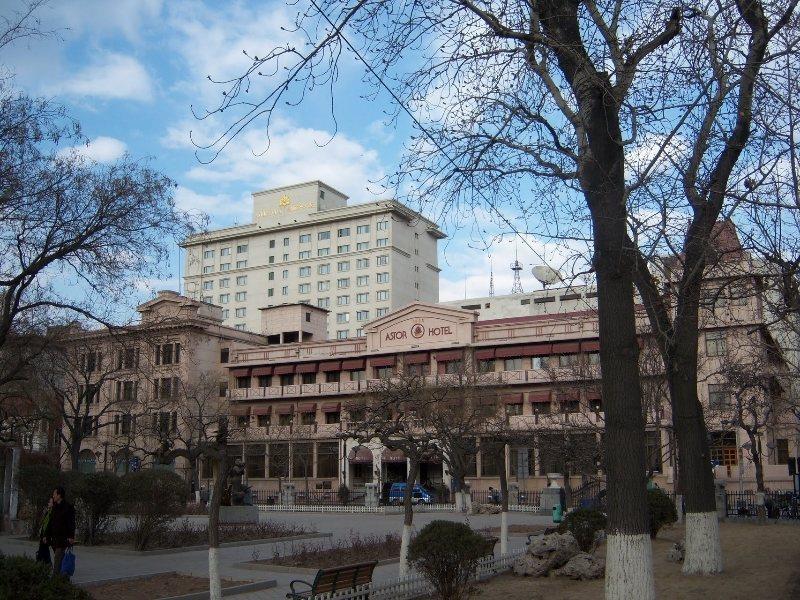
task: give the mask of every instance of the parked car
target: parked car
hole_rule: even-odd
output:
[[[389,490],[388,498],[389,504],[395,505],[399,505],[403,503],[404,496],[406,488],[406,483],[402,482],[397,482],[392,484]],[[431,504],[434,500],[433,494],[419,484],[415,484],[412,491],[412,503],[417,504],[421,503],[426,504]]]

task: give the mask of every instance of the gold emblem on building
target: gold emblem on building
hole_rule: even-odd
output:
[[[279,204],[281,207],[285,207],[290,206],[291,202],[290,198],[286,195],[284,193],[279,199]]]

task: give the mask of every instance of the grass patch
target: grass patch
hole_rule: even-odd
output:
[[[307,541],[292,542],[289,548],[284,548],[285,552],[276,546],[273,557],[260,560],[257,550],[253,555],[253,562],[260,564],[270,564],[293,567],[308,568],[327,568],[374,560],[378,561],[397,558],[400,552],[401,538],[398,534],[373,535],[363,536],[351,530],[347,539],[334,541],[326,540],[317,542]]]

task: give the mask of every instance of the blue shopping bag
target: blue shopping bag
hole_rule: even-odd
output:
[[[69,577],[73,576],[75,569],[75,561],[76,561],[74,553],[71,547],[66,549],[63,557],[60,570],[61,574],[65,575]]]

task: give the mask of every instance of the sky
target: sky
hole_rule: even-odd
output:
[[[290,28],[298,7],[283,2],[220,2],[141,0],[52,0],[38,11],[44,29],[56,32],[52,37],[21,41],[0,52],[0,64],[13,75],[13,86],[34,96],[45,96],[64,104],[81,123],[90,145],[80,150],[95,161],[112,162],[127,153],[136,158],[145,158],[178,183],[174,197],[179,208],[208,215],[209,228],[251,222],[251,193],[277,186],[319,179],[350,196],[351,204],[393,196],[380,182],[397,167],[410,131],[408,123],[387,124],[385,115],[393,109],[387,94],[367,98],[362,66],[345,59],[334,92],[335,122],[331,115],[331,92],[322,87],[297,106],[282,106],[271,122],[269,140],[265,123],[256,121],[212,162],[194,144],[210,140],[224,122],[217,117],[201,120],[194,116],[220,103],[220,89],[207,79],[225,80],[239,74],[251,64],[242,51],[260,55],[280,44],[300,42]],[[440,300],[488,295],[491,261],[497,294],[510,293],[512,282],[511,264],[517,254],[523,266],[522,282],[525,292],[541,288],[531,274],[531,266],[543,262],[524,242],[507,232],[488,252],[476,238],[475,232],[499,233],[486,216],[476,212],[474,223],[465,223],[459,228],[440,222],[449,238],[439,243]],[[180,270],[177,245],[168,267],[171,277],[162,281],[140,282],[139,291],[144,297],[159,289],[177,289]],[[558,250],[530,236],[527,242],[556,267]],[[2,3],[1,15],[10,15],[20,4],[16,1]]]

